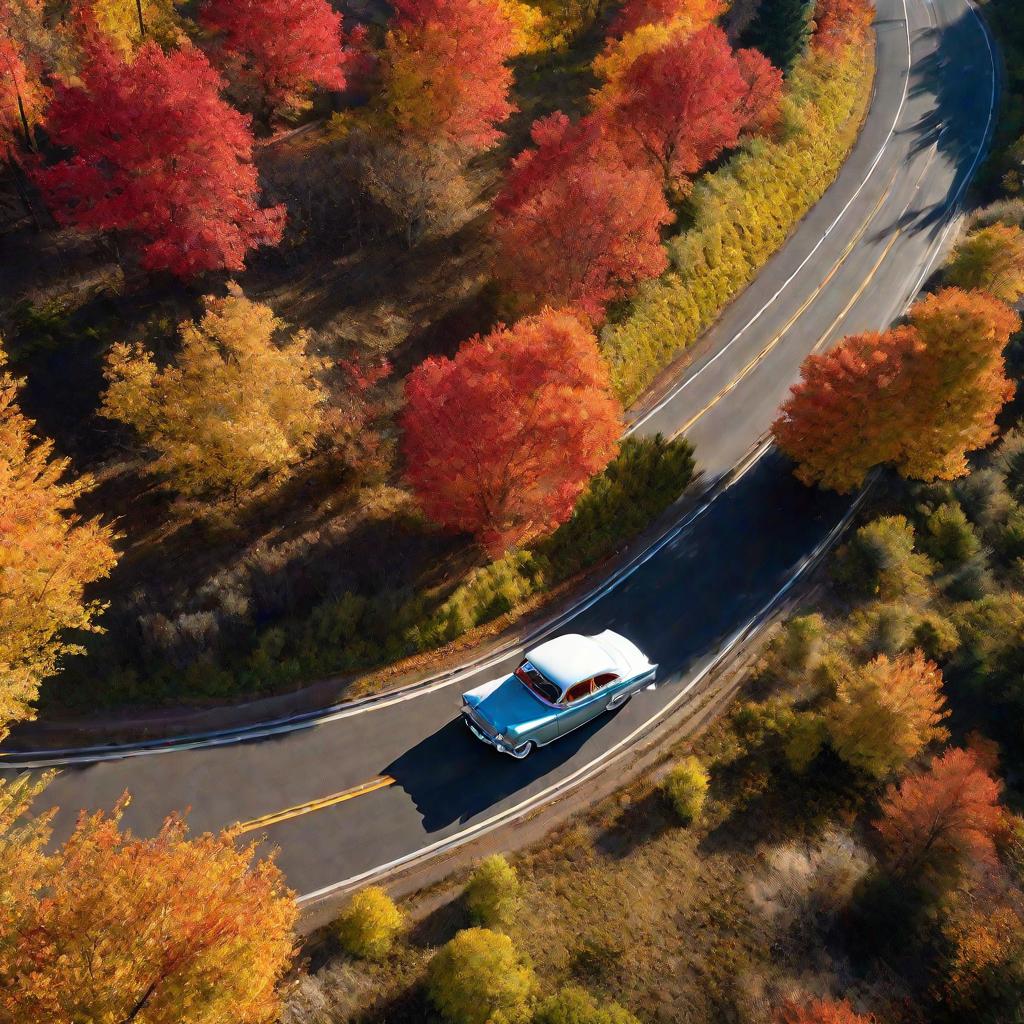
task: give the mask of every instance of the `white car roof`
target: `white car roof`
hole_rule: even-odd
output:
[[[545,676],[564,690],[580,681],[605,672],[618,672],[619,668],[609,652],[591,638],[577,634],[568,634],[548,641],[527,653],[528,660]]]

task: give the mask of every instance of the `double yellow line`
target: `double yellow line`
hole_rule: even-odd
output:
[[[704,407],[677,430],[673,436],[683,433],[734,389],[777,345],[833,279],[844,264],[891,193],[899,172],[895,172],[886,189],[827,275],[782,328],[733,379],[710,400]],[[322,810],[394,785],[397,780],[387,775],[381,775],[359,785],[336,793],[240,823],[234,827],[237,835],[264,829],[284,821],[317,811]],[[850,300],[814,346],[812,351],[819,350],[867,289],[901,234],[901,230],[897,229],[869,273]]]
[[[677,437],[687,431],[699,420],[742,382],[782,340],[788,332],[826,288],[842,267],[891,193],[899,173],[897,169],[893,174],[887,187],[845,248],[839,259],[815,289],[804,301],[786,323],[740,371],[696,413],[677,429],[672,436]],[[873,279],[901,232],[898,228],[878,262],[858,290],[853,299],[833,322],[824,336],[817,342],[812,351],[816,351],[824,342],[832,331],[846,315]]]
[[[339,804],[390,786],[395,784],[396,780],[390,776],[382,775],[354,787],[317,799],[237,824],[234,829],[235,834],[242,834],[263,829],[278,823]]]

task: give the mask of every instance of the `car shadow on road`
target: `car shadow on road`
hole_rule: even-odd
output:
[[[411,748],[382,770],[410,796],[422,818],[424,829],[429,835],[457,822],[463,825],[486,811],[498,813],[506,801],[517,803],[537,793],[554,779],[547,779],[577,754],[590,737],[614,720],[618,711],[604,715],[549,745],[535,751],[525,760],[517,760],[493,750],[474,738],[459,718],[455,718]]]

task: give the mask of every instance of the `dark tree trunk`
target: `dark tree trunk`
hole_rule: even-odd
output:
[[[19,114],[26,147],[30,150],[34,150],[33,140],[22,96],[16,84],[15,90]]]
[[[32,200],[26,177],[23,169],[17,159],[12,154],[8,161],[18,194],[27,213],[32,221],[34,229],[39,233],[42,229],[42,225]]]

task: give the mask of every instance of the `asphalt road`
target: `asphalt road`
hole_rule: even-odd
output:
[[[585,786],[598,764],[624,750],[657,719],[681,703],[708,667],[781,592],[847,513],[851,502],[799,487],[781,458],[769,448],[641,561],[582,606],[561,631],[597,632],[610,627],[634,639],[660,667],[658,688],[640,694],[622,709],[518,763],[476,743],[457,719],[460,692],[513,666],[521,652],[397,698],[337,713],[328,720],[249,740],[68,764],[48,791],[61,810],[55,821],[57,838],[67,833],[79,808],[109,807],[125,788],[134,794],[125,821],[140,833],[152,833],[170,810],[191,808],[190,822],[199,831],[241,822],[276,845],[290,882],[307,905],[433,848],[443,847],[515,818],[561,787]],[[950,213],[980,159],[993,118],[995,64],[980,21],[962,0],[879,0],[877,91],[862,136],[836,184],[748,291],[725,313],[684,382],[634,421],[633,430],[686,434],[694,441],[706,481],[721,478],[760,442],[806,353],[852,331],[881,328],[901,313],[946,243]]]

